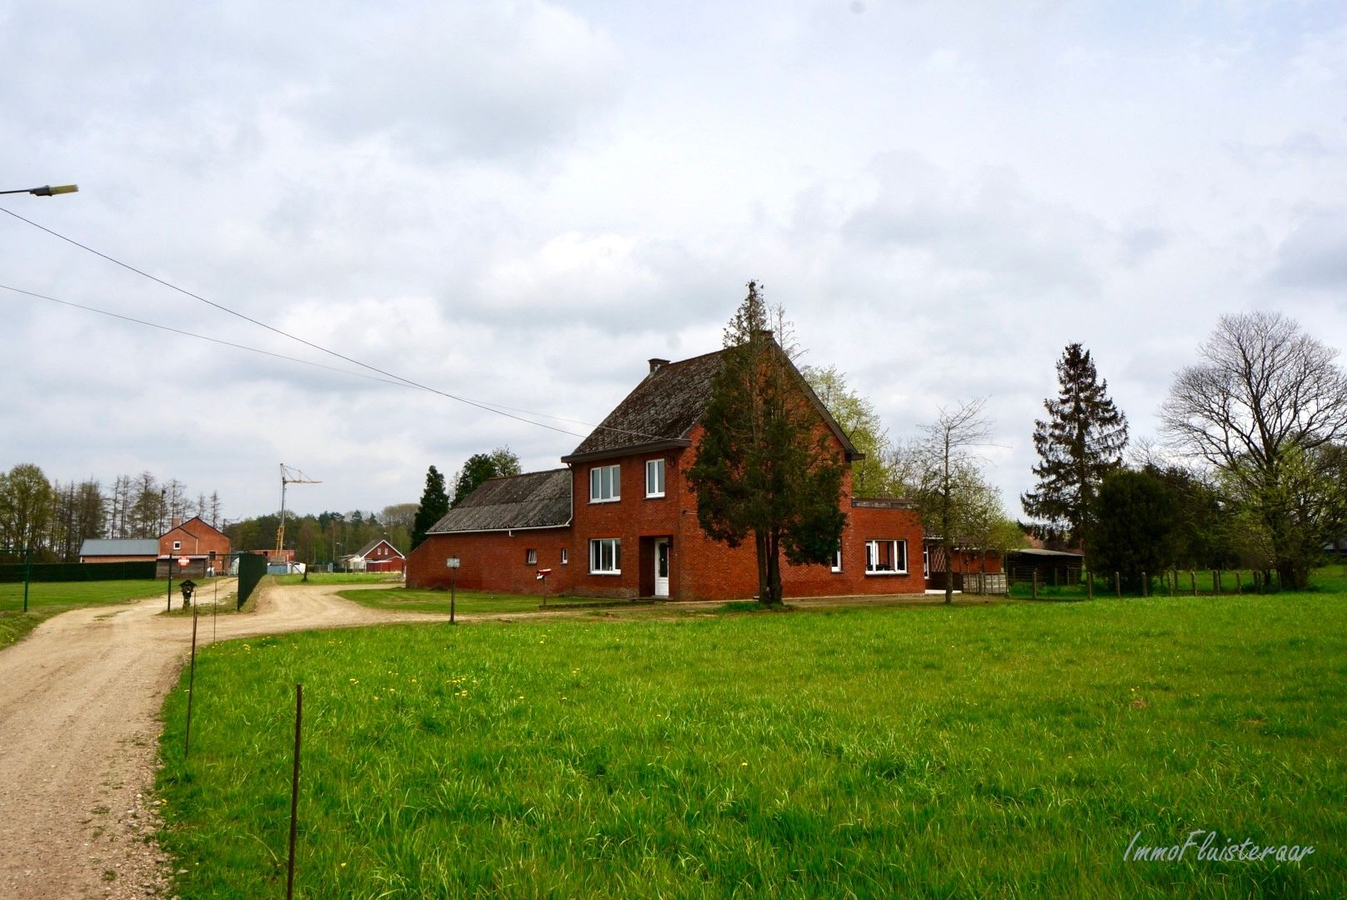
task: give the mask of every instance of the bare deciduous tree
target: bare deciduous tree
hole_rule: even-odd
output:
[[[914,471],[923,520],[937,528],[947,568],[945,583],[945,603],[952,602],[955,541],[974,525],[973,520],[982,516],[984,506],[982,494],[978,487],[985,484],[977,471],[975,448],[986,443],[990,428],[984,416],[985,397],[966,402],[952,409],[942,408],[934,422],[924,428],[924,436],[907,449],[912,458],[910,468]]]
[[[1263,529],[1283,582],[1303,587],[1316,552],[1341,517],[1341,510],[1317,501],[1326,481],[1309,475],[1329,447],[1347,438],[1347,375],[1335,362],[1336,352],[1303,332],[1294,321],[1278,313],[1258,313],[1224,316],[1209,339],[1199,348],[1203,362],[1180,371],[1161,410],[1164,429],[1178,447],[1215,467]],[[1308,516],[1306,510],[1322,511]]]

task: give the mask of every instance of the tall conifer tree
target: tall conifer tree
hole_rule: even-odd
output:
[[[428,470],[425,488],[413,522],[412,547],[418,546],[426,537],[426,532],[438,522],[449,510],[449,500],[443,475],[432,465]]]
[[[1107,382],[1099,380],[1089,352],[1077,342],[1067,346],[1057,365],[1059,398],[1045,400],[1048,419],[1036,420],[1033,441],[1041,461],[1031,469],[1039,480],[1037,488],[1022,495],[1022,504],[1029,515],[1050,523],[1067,525],[1073,541],[1083,542],[1087,537],[1100,484],[1107,473],[1121,466],[1122,454],[1127,442],[1126,418],[1107,395]]]
[[[831,444],[806,396],[807,386],[770,331],[770,315],[756,283],[750,282],[748,295],[726,329],[722,366],[712,383],[712,396],[702,417],[703,435],[688,477],[698,496],[698,523],[711,538],[735,548],[751,537],[756,549],[760,603],[777,605],[783,601],[780,559],[782,552],[791,563],[827,563],[834,554],[846,519],[839,506],[844,468],[840,452]]]

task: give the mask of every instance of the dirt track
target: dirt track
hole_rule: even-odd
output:
[[[8,900],[159,896],[167,891],[164,860],[153,839],[159,824],[153,796],[159,708],[176,678],[191,642],[191,619],[162,617],[163,597],[128,605],[78,610],[49,619],[24,641],[0,652],[0,886],[0,896]],[[337,587],[271,588],[260,599],[256,613],[218,617],[218,639],[317,628],[445,618],[375,611],[336,597]],[[211,619],[205,616],[198,624],[198,644],[210,643]],[[221,597],[234,588],[221,582]]]

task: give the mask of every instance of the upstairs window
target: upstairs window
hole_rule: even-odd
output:
[[[646,461],[646,498],[665,497],[665,460],[661,458]]]
[[[620,468],[617,464],[590,468],[590,503],[613,502],[620,500]]]
[[[536,565],[537,561],[537,553],[536,549],[526,549],[526,565]]]
[[[866,542],[867,558],[866,575],[905,574],[907,570],[906,559],[906,542],[897,540],[872,540]]]
[[[173,550],[178,552],[181,548],[181,541],[173,541]]]
[[[568,565],[568,548],[561,548],[560,553],[560,561],[561,565]]]

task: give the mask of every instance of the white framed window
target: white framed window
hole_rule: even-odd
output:
[[[590,468],[590,503],[613,502],[620,500],[620,465],[610,465]]]
[[[899,540],[871,540],[866,543],[867,562],[866,575],[906,574],[907,569],[906,558],[906,542]]]
[[[842,552],[843,551],[840,542],[834,554],[831,571],[837,573],[843,571]]]
[[[173,550],[178,552],[181,548],[181,541],[173,541]]]
[[[560,553],[560,565],[568,565],[568,548],[561,548]]]
[[[665,497],[665,459],[661,458],[646,461],[646,491],[645,496],[648,498]]]
[[[536,565],[537,561],[537,553],[536,549],[526,549],[526,565]]]
[[[605,538],[589,540],[590,558],[590,574],[615,575],[621,573],[620,562],[620,539],[614,538]]]
[[[929,580],[930,576],[930,557],[929,548],[923,546],[923,577]]]

